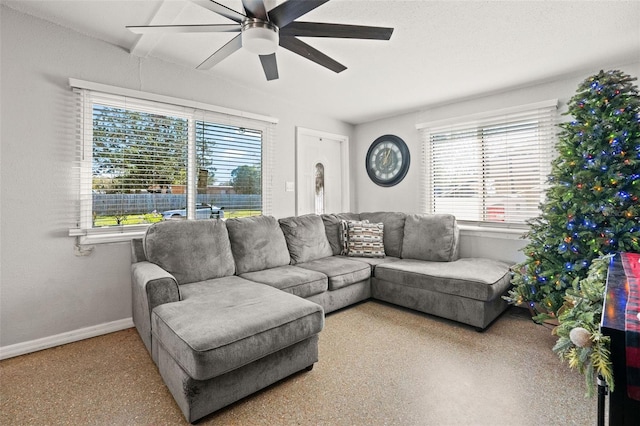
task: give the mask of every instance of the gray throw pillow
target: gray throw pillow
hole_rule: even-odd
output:
[[[457,259],[458,255],[458,242],[459,232],[455,217],[449,214],[418,215],[414,214],[406,216],[403,242],[402,247],[402,258],[432,261],[452,261]]]
[[[249,217],[230,219],[226,221],[231,247],[235,261],[237,274],[241,274],[287,265],[290,261],[287,245],[282,231],[276,219],[270,216],[254,216]]]
[[[280,219],[279,222],[285,237],[289,251],[291,260],[291,264],[302,263],[326,257],[332,256],[333,252],[327,238],[322,218],[317,215],[311,214],[296,217],[292,217]]]

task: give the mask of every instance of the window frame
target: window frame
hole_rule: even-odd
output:
[[[164,109],[163,113],[188,118],[187,165],[187,188],[186,192],[187,220],[195,219],[197,199],[196,140],[195,125],[197,121],[255,129],[262,133],[261,149],[262,195],[262,214],[271,214],[272,204],[271,191],[273,147],[275,138],[275,129],[278,119],[271,117],[173,97],[74,79],[69,79],[69,84],[75,95],[76,162],[74,177],[76,190],[74,210],[75,224],[69,228],[69,236],[77,237],[79,244],[95,244],[126,241],[143,236],[150,224],[120,225],[99,228],[93,227],[92,211],[93,207],[92,193],[93,143],[93,120],[85,118],[93,108],[92,94],[103,97],[126,98],[134,101],[136,110],[148,105],[153,113]]]
[[[508,126],[518,121],[521,116],[535,117],[543,123],[536,128],[537,132],[543,129],[544,136],[543,148],[549,152],[537,158],[540,175],[544,177],[545,182],[551,170],[551,161],[554,155],[557,136],[556,126],[558,119],[557,109],[558,105],[557,98],[545,101],[492,111],[417,124],[416,128],[420,134],[422,151],[420,195],[420,209],[423,213],[434,214],[434,189],[431,170],[433,153],[431,141],[433,135],[462,130],[475,131],[482,140],[486,128],[502,126]],[[490,221],[486,220],[487,209],[483,209],[480,220],[458,220],[462,228],[477,233],[484,233],[489,229],[508,235],[522,234],[528,227],[527,223]],[[486,189],[486,178],[483,172],[478,178],[482,192],[479,197],[484,202],[490,195]],[[484,141],[476,141],[480,156],[477,160],[484,165],[487,159],[484,155]],[[547,187],[546,183],[541,186],[539,195],[543,197]]]

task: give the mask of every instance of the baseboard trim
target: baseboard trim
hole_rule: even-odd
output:
[[[16,344],[0,347],[0,360],[6,359],[74,342],[130,328],[134,326],[132,317],[123,319],[67,332],[56,335]]]

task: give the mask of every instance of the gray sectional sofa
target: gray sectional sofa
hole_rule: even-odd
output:
[[[510,286],[509,264],[485,258],[458,258],[458,227],[452,215],[414,215],[395,212],[356,213],[309,215],[279,219],[263,216],[224,220],[168,221],[151,225],[143,240],[134,240],[132,271],[134,324],[166,384],[188,421],[192,422],[301,370],[310,370],[318,359],[318,337],[324,325],[325,314],[370,298],[374,298],[467,324],[479,330],[485,329],[508,306],[501,297]]]

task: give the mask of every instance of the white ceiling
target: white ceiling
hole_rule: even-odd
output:
[[[533,84],[577,72],[594,72],[611,64],[625,64],[640,61],[640,1],[462,1],[332,0],[298,19],[308,21],[394,27],[394,33],[389,41],[307,38],[306,42],[349,68],[339,75],[282,48],[277,53],[280,80],[266,81],[258,57],[245,51],[238,51],[207,72],[216,77],[235,81],[245,86],[286,99],[293,104],[302,104],[322,114],[356,124],[428,106]],[[148,55],[194,68],[233,37],[233,33],[147,35],[135,35],[126,29],[125,25],[216,23],[233,22],[186,0],[2,0],[3,4],[124,48],[140,56]],[[230,8],[242,11],[241,0],[219,0]],[[266,0],[268,10],[283,0]]]

